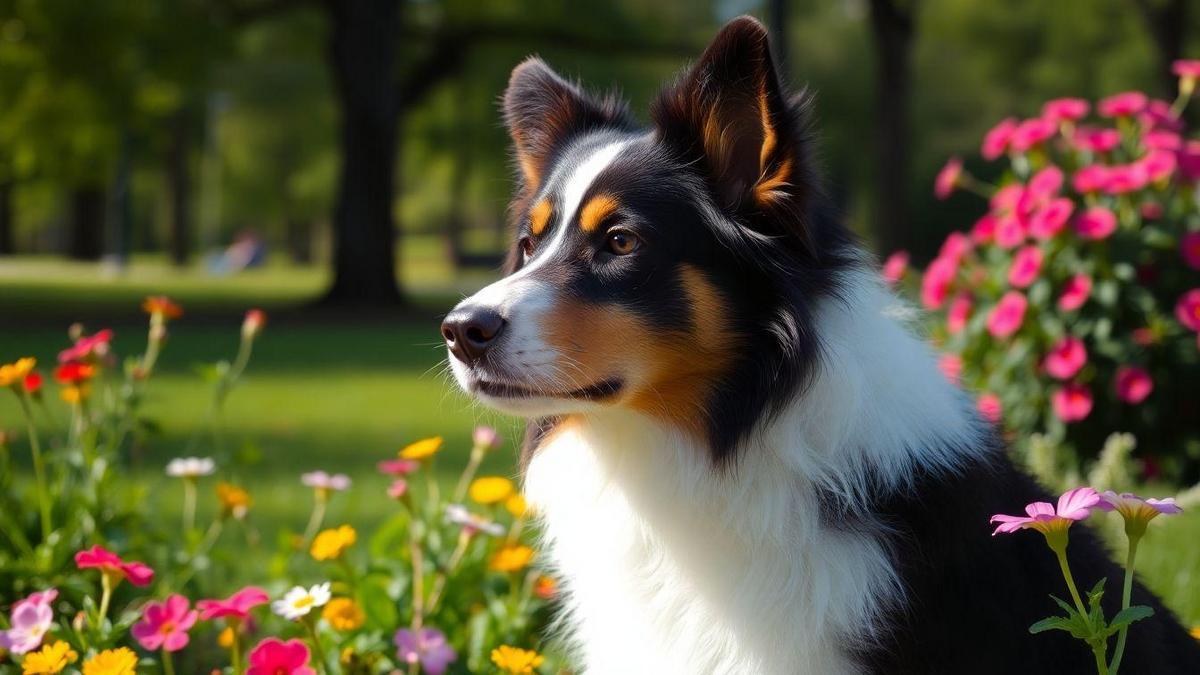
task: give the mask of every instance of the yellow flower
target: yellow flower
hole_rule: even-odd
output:
[[[498,549],[491,559],[489,566],[492,571],[507,572],[515,572],[519,571],[528,565],[534,557],[534,551],[530,547],[517,544],[507,544]]]
[[[339,558],[345,550],[356,542],[357,537],[355,529],[347,524],[337,528],[324,530],[315,537],[311,546],[310,552],[313,558],[318,561],[333,560]]]
[[[223,512],[236,518],[240,519],[244,518],[253,502],[248,492],[242,488],[226,482],[220,482],[216,487],[217,498],[221,504]]]
[[[515,518],[523,518],[526,514],[528,508],[526,500],[523,495],[519,493],[515,493],[506,500],[504,506]]]
[[[520,674],[533,673],[544,661],[544,657],[535,651],[518,648],[507,645],[503,645],[492,650],[491,655],[492,662],[505,673],[514,674]]]
[[[218,636],[217,641],[218,645],[223,648],[228,649],[233,646],[235,635],[235,630],[231,627],[227,627],[222,630]]]
[[[323,609],[322,616],[330,626],[339,631],[352,631],[361,627],[365,621],[365,614],[355,601],[349,598],[340,597],[331,599]]]
[[[60,396],[63,401],[70,404],[78,404],[83,400],[87,399],[90,393],[90,386],[84,382],[78,385],[65,386],[60,392]]]
[[[403,459],[418,460],[422,460],[430,458],[441,450],[443,442],[443,438],[439,436],[425,439],[415,442],[400,450],[399,457]]]
[[[1193,627],[1190,633],[1193,638],[1200,640],[1200,626],[1195,626],[1197,627]]]
[[[0,387],[16,386],[20,384],[36,365],[36,359],[32,357],[24,357],[13,363],[0,365]]]
[[[133,651],[125,647],[107,650],[101,652],[83,664],[83,675],[136,675],[137,657]]]
[[[77,660],[78,656],[66,642],[57,641],[45,645],[38,651],[27,654],[22,663],[23,675],[55,675]]]
[[[505,500],[514,493],[513,482],[506,478],[495,476],[477,478],[470,484],[469,493],[472,500],[484,505],[492,505]]]

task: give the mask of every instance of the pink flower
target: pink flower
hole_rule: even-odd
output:
[[[1097,111],[1102,117],[1126,117],[1134,115],[1141,111],[1146,107],[1148,100],[1144,94],[1134,91],[1117,94],[1106,98],[1098,102]]]
[[[446,521],[458,525],[469,535],[473,535],[477,533],[482,533],[492,536],[499,536],[505,533],[503,526],[482,516],[471,513],[467,508],[460,504],[448,504],[445,509]]]
[[[197,620],[199,612],[189,609],[189,602],[184,596],[176,594],[168,597],[165,602],[149,602],[143,611],[142,620],[132,626],[131,633],[143,648],[149,651],[163,650],[173,652],[183,649],[189,642],[188,632]]]
[[[1023,195],[1025,206],[1022,211],[1029,212],[1058,196],[1064,181],[1064,174],[1058,167],[1051,165],[1037,172],[1030,180]]]
[[[1180,323],[1189,329],[1195,331],[1200,332],[1200,288],[1196,288],[1188,291],[1181,296],[1177,302],[1175,309],[1176,317]]]
[[[1063,229],[1073,212],[1074,208],[1073,202],[1067,198],[1061,197],[1051,201],[1032,215],[1029,221],[1029,234],[1040,240],[1047,240],[1052,238]]]
[[[1132,366],[1123,366],[1118,368],[1115,377],[1115,387],[1119,398],[1126,403],[1138,404],[1145,400],[1153,391],[1153,381],[1148,372],[1140,367]]]
[[[53,610],[50,605],[57,596],[57,590],[50,590],[33,594],[14,604],[8,630],[0,630],[0,648],[18,655],[27,653],[36,649],[41,645],[44,638],[53,625]]]
[[[951,195],[963,173],[963,165],[961,159],[957,157],[952,157],[938,173],[935,180],[935,195],[939,200],[944,200]]]
[[[457,655],[447,642],[444,634],[436,629],[426,627],[415,632],[405,629],[398,630],[394,638],[400,660],[410,665],[419,663],[422,669],[430,675],[440,675],[446,671],[449,665],[457,659]]]
[[[1116,510],[1128,524],[1131,520],[1135,524],[1143,526],[1151,520],[1160,515],[1174,515],[1182,512],[1182,508],[1177,505],[1174,498],[1157,499],[1153,498],[1143,498],[1131,493],[1124,493],[1118,494],[1110,490],[1100,494],[1101,501],[1097,506],[1105,510]]]
[[[971,230],[971,237],[972,241],[978,244],[986,243],[992,240],[995,236],[997,225],[997,218],[989,212],[976,221]]]
[[[245,313],[241,332],[243,339],[253,339],[261,332],[266,322],[266,316],[263,310],[255,308],[249,310]]]
[[[946,258],[954,261],[956,266],[965,255],[971,251],[972,247],[971,241],[965,234],[956,231],[949,234],[939,250],[939,257]]]
[[[1077,193],[1084,194],[1098,192],[1104,189],[1108,182],[1108,167],[1097,164],[1093,164],[1081,168],[1073,175],[1072,182],[1074,188]]]
[[[1180,152],[1178,156],[1179,172],[1184,181],[1191,182],[1195,182],[1200,180],[1200,141],[1189,141]]]
[[[387,489],[387,493],[388,497],[394,500],[401,500],[407,492],[408,486],[407,482],[403,479],[396,479],[391,483]]]
[[[963,365],[961,357],[955,354],[945,354],[940,357],[938,363],[939,368],[948,381],[955,384],[959,383]]]
[[[58,358],[59,363],[67,363],[73,361],[84,361],[91,357],[104,357],[108,352],[110,343],[113,337],[113,331],[109,329],[104,329],[90,336],[85,336],[78,339],[73,346],[59,353]]]
[[[1015,215],[1008,215],[998,219],[995,234],[995,243],[1001,248],[1006,250],[1011,249],[1022,243],[1026,237],[1026,233],[1025,228],[1020,220]]]
[[[218,618],[227,618],[239,621],[249,618],[250,610],[269,601],[269,596],[265,590],[254,586],[249,586],[238,591],[228,598],[223,600],[213,599],[199,600],[196,605],[200,612],[200,620],[210,620]]]
[[[1064,311],[1075,311],[1084,305],[1089,297],[1092,287],[1092,278],[1085,274],[1077,274],[1069,279],[1064,286],[1062,293],[1058,301],[1058,307]]]
[[[1200,60],[1191,59],[1193,60],[1180,59],[1173,62],[1172,67],[1172,72],[1180,78],[1200,79]]]
[[[1097,507],[1101,500],[1100,496],[1092,487],[1080,487],[1069,491],[1060,496],[1056,506],[1046,502],[1035,502],[1027,505],[1025,509],[1027,516],[993,515],[989,522],[998,525],[992,534],[1012,533],[1022,529],[1034,529],[1046,535],[1064,532],[1075,522],[1085,519],[1090,515],[1092,509]]]
[[[885,281],[889,284],[893,285],[899,282],[904,276],[907,270],[910,259],[910,254],[906,251],[896,251],[887,258],[883,266],[882,275]]]
[[[1002,405],[999,399],[996,395],[989,393],[985,393],[979,397],[977,404],[977,408],[984,419],[994,424],[998,424],[1002,416]]]
[[[1110,236],[1116,229],[1116,215],[1105,207],[1092,207],[1078,215],[1075,221],[1075,232],[1084,239],[1093,240],[1103,240]]]
[[[1051,398],[1052,406],[1055,413],[1063,422],[1071,423],[1083,420],[1090,414],[1093,403],[1093,398],[1090,389],[1084,385],[1076,383],[1070,383],[1054,391]]]
[[[1014,212],[1021,201],[1025,187],[1019,183],[1010,183],[998,189],[992,196],[989,201],[989,205],[993,212],[998,215],[1002,215]]]
[[[1142,137],[1142,144],[1149,149],[1178,151],[1183,147],[1183,143],[1182,139],[1178,133],[1167,130],[1153,130],[1145,133]]]
[[[1146,220],[1155,220],[1161,218],[1163,214],[1163,208],[1159,203],[1153,202],[1143,202],[1139,208],[1140,215]]]
[[[1015,255],[1009,269],[1008,280],[1011,285],[1017,288],[1026,288],[1036,280],[1041,268],[1043,257],[1041,249],[1033,245],[1022,247]]]
[[[985,134],[981,150],[982,156],[988,160],[993,160],[1004,154],[1008,148],[1013,135],[1017,127],[1017,121],[1013,118],[1007,118],[1002,120]]]
[[[332,491],[342,491],[348,489],[351,484],[351,479],[344,474],[329,474],[323,471],[314,471],[302,475],[301,480],[302,484],[319,490]]]
[[[932,262],[926,271],[922,281],[921,299],[924,306],[929,309],[936,309],[942,306],[949,288],[957,272],[957,262],[951,259],[939,257]]]
[[[1067,380],[1074,376],[1086,364],[1088,355],[1084,343],[1079,338],[1068,336],[1057,342],[1046,356],[1044,362],[1044,368],[1049,375],[1060,380]]]
[[[1081,127],[1075,130],[1072,141],[1079,149],[1096,153],[1104,153],[1112,151],[1120,145],[1121,139],[1120,133],[1114,129],[1101,129]]]
[[[1142,173],[1149,183],[1156,183],[1167,180],[1174,172],[1177,166],[1176,153],[1168,150],[1155,149],[1136,162]]]
[[[1018,291],[1008,291],[1000,300],[997,305],[993,308],[986,321],[987,329],[992,336],[998,338],[1007,338],[1019,330],[1023,322],[1027,306],[1027,298]]]
[[[501,437],[494,427],[487,426],[479,426],[474,429],[472,437],[474,447],[480,448],[486,450],[491,450],[499,447]]]
[[[1171,105],[1165,101],[1155,99],[1149,101],[1146,107],[1138,115],[1139,122],[1144,128],[1155,130],[1183,130],[1182,122],[1174,117],[1171,112]]]
[[[1144,188],[1148,182],[1148,175],[1144,165],[1137,163],[1114,166],[1109,168],[1106,181],[1103,190],[1109,194],[1117,195],[1130,193]]]
[[[154,574],[153,570],[143,563],[136,561],[124,561],[114,553],[96,544],[90,549],[76,553],[74,559],[78,569],[100,569],[102,573],[117,581],[128,579],[132,585],[142,587],[147,585],[152,581]]]
[[[1040,118],[1033,118],[1020,123],[1011,136],[1010,143],[1012,149],[1018,152],[1024,152],[1042,143],[1052,137],[1056,131],[1056,123]]]
[[[1062,98],[1049,101],[1043,106],[1042,117],[1053,122],[1076,121],[1086,116],[1090,107],[1086,100],[1077,98]]]
[[[1194,269],[1200,270],[1200,232],[1189,232],[1182,237],[1180,246],[1182,256],[1187,265]]]
[[[949,333],[956,334],[960,332],[964,329],[969,318],[973,305],[971,296],[965,293],[960,293],[954,298],[949,307],[947,315],[947,329]]]
[[[316,671],[308,666],[310,655],[308,647],[300,639],[292,639],[285,642],[273,637],[260,641],[249,654],[249,666],[245,675],[315,675]]]
[[[420,468],[420,462],[416,460],[398,459],[380,461],[377,465],[379,472],[387,475],[398,476],[405,476],[413,473]]]

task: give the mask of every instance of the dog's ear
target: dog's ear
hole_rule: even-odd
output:
[[[804,104],[801,96],[789,102],[783,93],[770,50],[767,29],[753,17],[738,17],[723,28],[699,59],[675,84],[661,92],[651,111],[660,138],[690,161],[699,161],[704,168],[719,206],[733,211],[795,208],[806,186],[802,141]]]
[[[533,190],[540,184],[554,152],[570,137],[591,130],[607,126],[626,128],[630,125],[628,112],[624,104],[615,97],[594,98],[586,94],[576,85],[563,79],[539,58],[530,57],[514,68],[503,98],[504,119],[513,141],[521,179],[526,190]]]

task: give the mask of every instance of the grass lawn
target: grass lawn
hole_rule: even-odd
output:
[[[0,363],[32,354],[45,366],[66,343],[66,323],[83,318],[91,330],[111,325],[116,331],[115,349],[120,354],[138,353],[144,344],[145,325],[135,308],[145,294],[166,293],[178,299],[190,313],[171,326],[170,340],[148,392],[145,410],[162,428],[137,455],[128,479],[150,485],[148,506],[169,519],[179,517],[178,485],[161,474],[164,463],[186,449],[190,437],[200,430],[211,393],[193,366],[234,356],[241,313],[248,306],[265,306],[272,315],[242,384],[229,399],[224,426],[232,450],[252,443],[262,460],[239,469],[236,478],[254,494],[253,523],[269,538],[279,528],[302,530],[312,502],[298,481],[301,472],[316,469],[349,473],[356,487],[332,501],[327,522],[348,522],[367,530],[395,508],[383,495],[385,481],[373,467],[410,440],[443,434],[448,445],[437,466],[444,480],[452,480],[464,461],[473,425],[486,422],[498,426],[509,442],[506,450],[490,456],[485,472],[514,474],[519,424],[473,407],[438,370],[444,354],[437,331],[437,312],[449,306],[459,293],[484,284],[486,275],[457,280],[437,264],[413,261],[411,286],[420,308],[393,316],[326,316],[297,309],[318,294],[326,279],[320,271],[276,266],[231,278],[210,279],[197,269],[175,274],[155,260],[138,260],[125,277],[109,278],[92,268],[46,259],[0,261]],[[1191,625],[1200,624],[1200,512],[1156,522],[1140,550],[1139,567],[1150,584]],[[18,410],[12,396],[0,396],[0,429],[19,428]],[[256,566],[246,565],[247,579],[254,579]],[[201,444],[199,455],[212,451]]]

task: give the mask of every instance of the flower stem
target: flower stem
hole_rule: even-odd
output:
[[[470,483],[474,477],[481,463],[485,453],[485,448],[476,445],[471,451],[469,461],[460,477],[453,494],[453,503],[461,503],[465,497]]]
[[[323,522],[325,514],[327,497],[318,495],[315,501],[313,510],[308,523],[306,527],[303,539],[305,547],[309,546]]]
[[[109,607],[113,590],[112,578],[108,572],[101,572],[102,591],[101,600],[98,612],[97,625],[102,624],[107,614]]]
[[[162,651],[162,662],[164,675],[174,675],[175,671],[170,653],[164,648]]]
[[[1109,672],[1105,662],[1105,650],[1104,641],[1097,641],[1092,643],[1092,648],[1096,663],[1097,670],[1099,675],[1108,675]]]
[[[424,593],[424,563],[421,542],[416,531],[415,522],[415,513],[410,511],[409,534],[410,553],[412,562],[413,604],[413,616],[411,628],[414,632],[419,631],[423,624],[425,610]]]
[[[1054,548],[1063,575],[1069,590],[1078,610],[1082,616],[1087,617],[1088,612],[1080,596],[1068,564],[1065,547],[1061,548]]]
[[[448,576],[457,568],[465,554],[471,539],[471,536],[465,528],[460,532],[456,547],[451,556],[445,568],[439,572],[433,582],[427,605],[427,611],[431,613],[435,611],[443,593]]]
[[[312,642],[317,662],[319,663],[321,672],[326,672],[328,667],[326,661],[325,654],[315,627],[315,620],[307,616],[302,621],[306,628]]]
[[[184,477],[184,488],[183,528],[185,533],[189,533],[195,528],[195,516],[197,496],[196,493],[196,479],[191,477]]]
[[[28,398],[24,393],[15,390],[27,425],[35,478],[35,488],[39,506],[43,543],[48,541],[53,530],[51,518],[51,509],[46,488],[45,468],[41,452],[40,443],[31,409],[29,405]]]
[[[241,644],[240,625],[231,623],[233,630],[233,637],[231,647],[231,664],[234,675],[243,675],[243,669],[241,655]]]
[[[1140,539],[1140,535],[1131,533],[1127,530],[1129,541],[1123,590],[1122,603],[1122,611],[1130,606],[1131,600],[1134,565],[1137,549]],[[1108,670],[1115,675],[1120,667],[1126,643],[1129,625],[1127,624],[1119,629],[1118,638],[1112,662]]]

